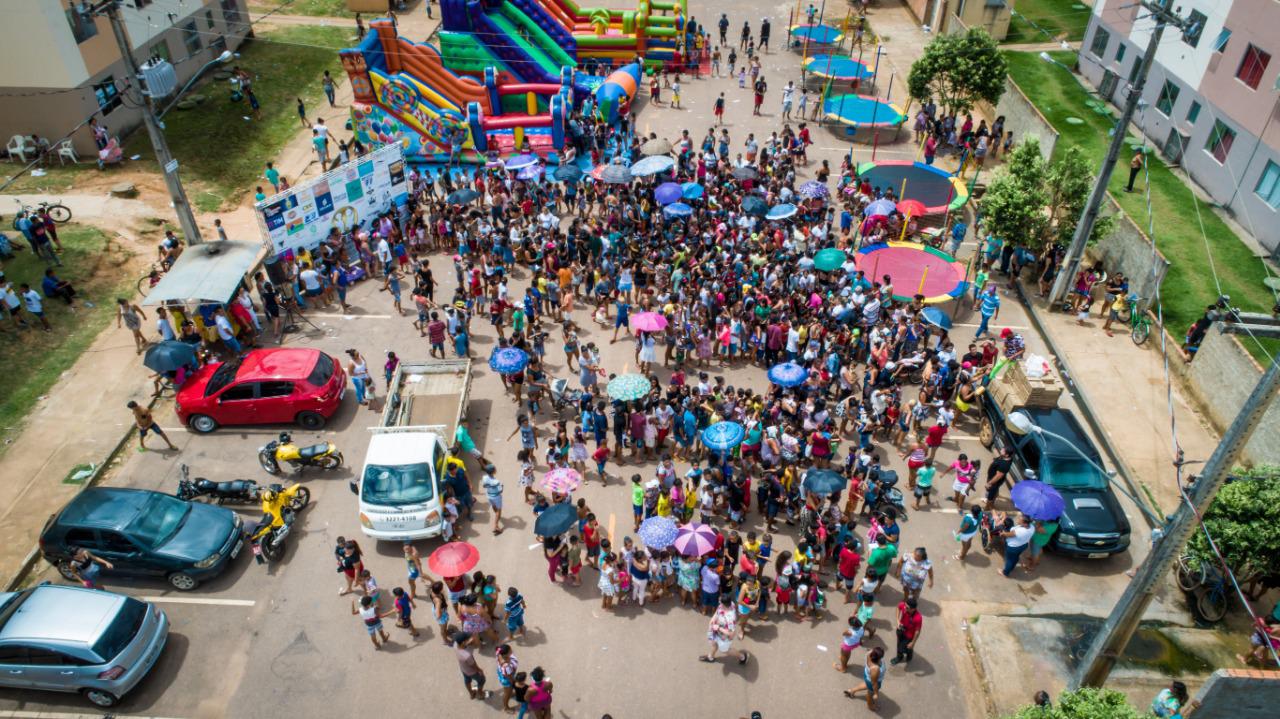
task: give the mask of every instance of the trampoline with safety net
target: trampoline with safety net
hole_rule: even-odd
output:
[[[965,266],[950,255],[929,246],[905,242],[889,242],[869,245],[860,249],[854,259],[857,269],[863,271],[868,279],[878,279],[887,274],[890,278],[894,289],[893,299],[907,303],[917,294],[923,295],[925,304],[944,303],[963,296],[967,287]]]
[[[857,169],[858,177],[866,180],[874,187],[892,191],[902,199],[906,198],[918,200],[925,205],[927,215],[939,215],[960,209],[969,199],[968,189],[960,179],[941,169],[919,162],[886,160],[882,161],[862,163]]]

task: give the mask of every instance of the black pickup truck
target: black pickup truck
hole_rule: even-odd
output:
[[[1101,558],[1125,551],[1130,543],[1130,525],[1110,486],[1110,479],[1061,439],[1034,431],[1019,435],[1009,428],[1001,408],[988,395],[982,400],[983,413],[979,436],[981,443],[988,448],[1011,447],[1014,458],[1013,479],[1019,482],[1028,468],[1034,470],[1036,478],[1054,487],[1065,499],[1065,508],[1050,547],[1061,553],[1078,557]],[[1101,456],[1073,414],[1060,408],[1021,407],[1013,410],[1026,413],[1036,426],[1066,439],[1097,465],[1102,466]]]

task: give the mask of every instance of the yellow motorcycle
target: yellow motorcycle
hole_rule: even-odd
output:
[[[297,513],[309,503],[310,491],[302,484],[295,484],[285,488],[278,484],[273,484],[261,491],[261,505],[263,516],[259,523],[249,533],[253,553],[257,562],[262,565],[266,561],[278,561],[283,557],[285,549],[284,541],[290,532]]]
[[[260,466],[271,475],[280,475],[282,463],[286,463],[296,471],[312,466],[324,469],[337,469],[343,465],[343,456],[334,443],[324,442],[305,447],[300,447],[292,443],[289,432],[282,432],[277,439],[260,448],[258,455]]]

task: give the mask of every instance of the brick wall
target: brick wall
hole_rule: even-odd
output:
[[[1229,426],[1262,374],[1262,369],[1245,350],[1236,337],[1221,331],[1221,325],[1217,324],[1209,330],[1193,362],[1185,368],[1186,383],[1198,401],[1207,412],[1210,420],[1220,432]],[[1280,464],[1280,401],[1273,400],[1242,454],[1242,462],[1249,464]],[[1280,692],[1273,696],[1273,705],[1280,705]]]

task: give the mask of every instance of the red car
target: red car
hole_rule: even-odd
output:
[[[338,408],[344,395],[346,375],[339,362],[329,355],[314,349],[277,348],[252,350],[239,359],[223,363],[212,363],[201,368],[179,390],[176,399],[176,410],[180,420],[198,433],[210,433],[220,425],[282,424],[295,422],[307,430],[320,429]]]

